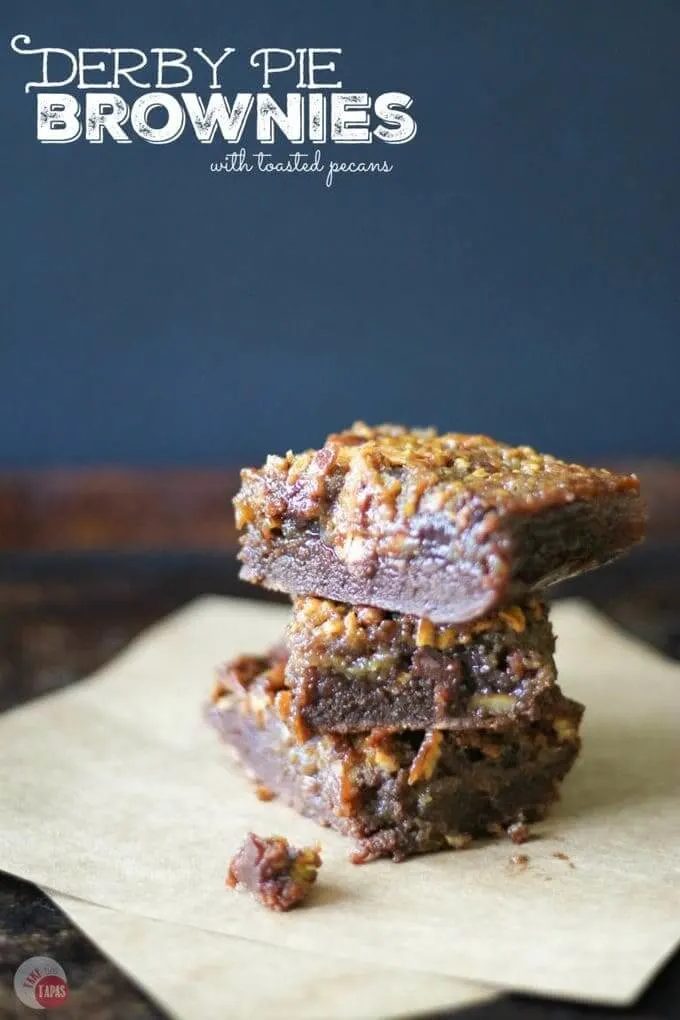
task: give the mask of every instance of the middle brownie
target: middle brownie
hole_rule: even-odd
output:
[[[530,722],[545,716],[560,695],[553,656],[555,641],[545,604],[534,597],[472,624],[454,627],[434,624],[427,619],[310,597],[297,597],[293,604],[293,617],[286,636],[285,686],[292,692],[290,722],[294,722],[302,736],[315,732],[359,732],[377,728],[404,729],[506,727],[520,720]]]

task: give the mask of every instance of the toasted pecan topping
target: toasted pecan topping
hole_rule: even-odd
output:
[[[526,629],[526,620],[523,612],[517,605],[500,611],[498,616],[507,623],[515,631],[520,633]]]
[[[368,744],[366,751],[366,759],[370,764],[374,764],[383,771],[392,774],[398,772],[400,765],[399,761],[395,754],[390,750],[388,742],[384,741],[374,745]]]
[[[276,794],[271,789],[263,784],[259,783],[255,785],[255,794],[259,801],[268,802],[276,798]]]
[[[255,522],[261,531],[276,532],[287,518],[303,522],[318,521],[340,557],[350,564],[365,560],[375,551],[390,554],[409,554],[419,541],[410,537],[409,522],[420,515],[440,518],[458,535],[474,527],[479,541],[496,529],[503,514],[528,512],[618,493],[639,494],[638,478],[565,462],[527,446],[513,447],[485,436],[454,433],[438,434],[432,429],[409,429],[391,425],[372,427],[358,422],[348,430],[330,435],[321,450],[268,458],[263,468],[242,471],[242,487],[235,500],[237,526],[240,530]]]
[[[272,695],[285,687],[285,659],[279,651],[267,657],[244,654],[219,668],[211,696],[212,703],[216,702],[227,693],[244,695],[256,685],[262,694]]]
[[[431,647],[447,653],[468,645],[487,632],[523,633],[529,624],[542,622],[548,614],[541,600],[532,598],[521,605],[508,606],[476,622],[455,627],[444,624],[435,624],[429,619],[395,613],[368,606],[354,606],[321,598],[297,596],[294,600],[294,613],[288,629],[288,644],[316,644],[320,650],[334,643],[346,654],[368,656],[373,654],[377,647],[398,644],[401,649]]]
[[[426,733],[417,754],[410,767],[407,784],[412,785],[420,781],[431,779],[440,756],[440,749],[443,737],[442,730],[432,730]]]
[[[471,710],[482,708],[491,716],[495,716],[508,715],[512,713],[517,703],[517,697],[509,694],[499,693],[492,694],[475,694],[471,696],[468,705]]]
[[[219,669],[216,678],[211,695],[211,699],[214,704],[226,693],[244,693],[250,686],[269,666],[269,660],[261,656],[241,655]]]
[[[429,619],[421,618],[417,624],[416,635],[416,643],[417,647],[432,646],[436,645],[437,641],[434,624]]]

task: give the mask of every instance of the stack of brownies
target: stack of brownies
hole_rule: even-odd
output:
[[[329,438],[320,450],[269,458],[260,470],[245,469],[235,506],[242,537],[242,578],[293,595],[293,613],[283,645],[262,656],[243,656],[221,669],[210,706],[210,719],[256,783],[260,797],[280,796],[302,813],[355,838],[354,862],[465,846],[475,837],[506,832],[521,842],[528,822],[541,819],[578,754],[582,706],[565,697],[557,684],[553,633],[541,591],[551,583],[609,562],[643,537],[645,519],[637,478],[565,463],[526,447],[513,448],[484,437],[358,424]]]

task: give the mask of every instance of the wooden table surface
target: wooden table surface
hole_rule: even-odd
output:
[[[259,593],[237,582],[234,554],[235,538],[224,504],[236,481],[230,472],[104,472],[0,476],[0,711],[80,679],[112,657],[145,627],[195,597],[204,593],[255,596]],[[69,979],[70,999],[59,1015],[80,1020],[163,1018],[164,1013],[129,981],[36,888],[0,874],[0,1018],[27,1017],[29,1011],[13,996],[13,972],[28,956],[45,955],[58,959]],[[651,506],[649,544],[618,564],[565,586],[559,595],[583,595],[628,630],[680,661],[680,471],[667,465],[644,465]],[[512,996],[455,1015],[471,1020],[570,1020],[582,1017],[680,1018],[680,953],[665,968],[634,1009],[612,1010]]]

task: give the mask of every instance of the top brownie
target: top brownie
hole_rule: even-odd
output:
[[[269,457],[261,469],[245,469],[235,502],[237,526],[241,531],[241,578],[276,590],[367,605],[427,618],[438,623],[465,623],[536,590],[611,561],[644,537],[645,514],[637,477],[567,463],[527,447],[512,447],[486,437],[382,425],[374,428],[359,422],[346,431],[331,435],[320,450]]]

